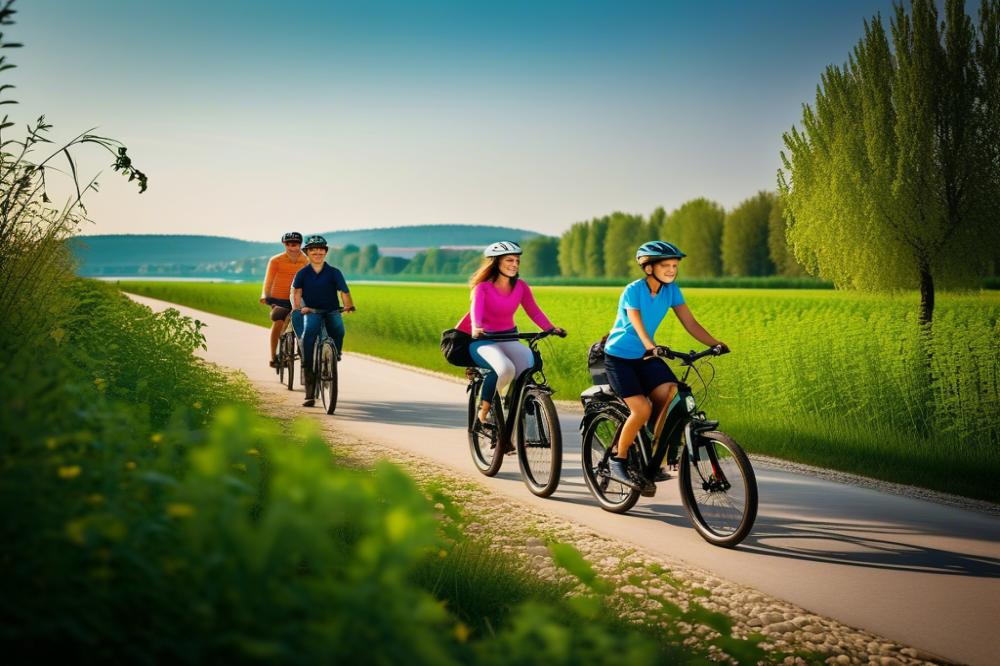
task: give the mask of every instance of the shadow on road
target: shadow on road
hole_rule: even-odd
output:
[[[752,533],[740,548],[749,552],[785,558],[890,570],[988,578],[1000,578],[1000,558],[956,552],[894,539],[893,536],[920,538],[919,531],[887,523],[857,524],[807,520],[790,520],[765,516],[759,517]]]
[[[409,402],[368,402],[340,401],[337,416],[345,420],[428,427],[452,427],[465,429],[467,418],[466,405],[450,405],[445,403],[413,401]]]

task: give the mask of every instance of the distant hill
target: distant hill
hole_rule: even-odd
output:
[[[225,265],[253,258],[269,256],[281,251],[281,243],[249,241],[226,237],[189,235],[96,235],[71,238],[69,243],[80,265],[79,274],[86,276],[115,275],[197,275],[219,272]],[[419,225],[322,233],[333,246],[377,244],[380,248],[397,250],[408,248],[412,250],[435,247],[455,247],[482,246],[500,239],[519,241],[539,235],[535,232],[496,226],[459,225]],[[412,256],[415,252],[397,251],[400,256]]]

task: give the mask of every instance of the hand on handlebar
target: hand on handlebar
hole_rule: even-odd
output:
[[[648,349],[642,359],[656,358],[654,357],[673,359],[674,355],[673,351],[668,347],[660,345],[656,345],[652,349]]]
[[[730,348],[724,343],[720,342],[720,343],[712,347],[712,349],[715,355],[721,355],[731,352]]]
[[[555,327],[549,330],[554,335],[564,338],[567,336],[566,330],[560,327]]]

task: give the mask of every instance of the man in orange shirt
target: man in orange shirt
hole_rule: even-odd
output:
[[[261,304],[271,305],[270,360],[271,367],[277,367],[276,351],[281,332],[284,326],[284,321],[291,311],[290,293],[292,280],[299,270],[309,264],[309,260],[301,250],[302,236],[299,232],[287,232],[282,237],[282,241],[285,246],[285,251],[274,256],[269,260],[260,300]]]

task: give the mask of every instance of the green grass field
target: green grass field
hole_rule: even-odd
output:
[[[883,296],[816,290],[688,289],[684,295],[699,321],[735,351],[713,362],[717,375],[702,406],[749,451],[1000,502],[1000,487],[995,483],[1000,462],[1000,294],[939,295],[932,339],[922,337],[916,324],[917,294]],[[359,312],[347,318],[347,349],[459,375],[462,370],[448,365],[437,350],[441,331],[454,325],[468,308],[468,290],[464,286],[358,285],[352,289]],[[570,337],[543,345],[547,375],[559,398],[571,400],[590,384],[585,362],[587,347],[610,328],[620,288],[536,287],[536,298],[553,321],[569,331]],[[127,282],[124,289],[259,324],[267,324],[266,309],[258,303],[259,285]],[[684,349],[699,347],[670,316],[657,334],[657,342]],[[521,330],[532,330],[529,320],[520,318]],[[698,396],[701,382],[690,380]]]

